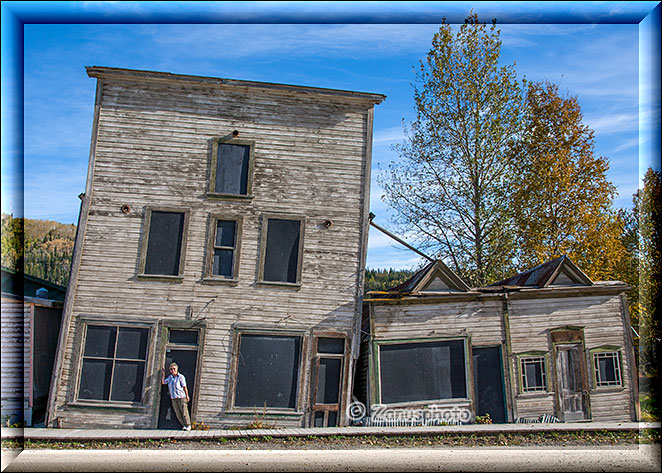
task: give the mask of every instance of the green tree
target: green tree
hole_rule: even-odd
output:
[[[406,270],[395,270],[391,268],[389,269],[366,269],[364,291],[366,294],[370,291],[384,291],[396,286],[404,282],[414,274],[414,271]]]
[[[583,121],[581,108],[576,97],[559,94],[558,86],[547,81],[540,83],[529,83],[526,98],[525,129],[513,155],[519,164],[520,177],[512,197],[511,211],[515,222],[519,263],[522,268],[530,267],[561,255],[566,254],[594,280],[614,279],[617,275],[627,253],[622,240],[624,223],[613,208],[616,188],[605,176],[609,166],[607,158],[595,156],[593,132]]]
[[[662,172],[649,168],[643,178],[643,185],[635,194],[633,200],[633,213],[638,225],[639,249],[639,310],[637,315],[640,337],[640,366],[647,375],[657,375],[658,366],[657,357],[660,341],[660,322],[657,313],[659,298],[660,272],[660,210],[662,179]]]
[[[1,214],[1,240],[2,254],[1,256],[2,266],[17,272],[22,272],[24,252],[24,220],[21,218],[14,218],[13,215]]]
[[[471,284],[483,285],[509,273],[514,252],[514,244],[508,212],[508,199],[513,183],[513,164],[507,151],[520,130],[522,96],[513,65],[500,67],[498,63],[501,41],[494,21],[490,27],[478,21],[477,15],[472,14],[454,35],[450,25],[443,24],[432,40],[432,47],[417,71],[414,92],[416,118],[410,126],[404,143],[395,147],[401,158],[380,175],[379,181],[385,191],[384,199],[395,211],[394,222],[401,233],[408,233],[422,248],[448,262],[450,267]]]
[[[15,218],[11,215],[2,214],[2,266],[6,267],[15,271],[39,277],[64,286],[67,285],[73,250],[76,226],[63,224],[58,222],[32,219]]]

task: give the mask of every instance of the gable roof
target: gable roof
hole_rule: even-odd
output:
[[[586,274],[580,269],[565,255],[563,255],[523,272],[491,284],[487,287],[500,286],[512,286],[535,287],[541,288],[553,285],[574,286],[593,286],[594,284]]]
[[[377,293],[381,294],[386,293],[393,295],[408,293],[468,292],[472,291],[453,271],[440,260],[434,260],[418,271],[410,278],[404,282],[385,291],[372,291],[369,293]]]

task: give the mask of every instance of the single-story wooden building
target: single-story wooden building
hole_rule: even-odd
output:
[[[2,268],[2,362],[1,366],[2,378],[1,391],[2,421],[10,424],[23,422],[27,426],[39,425],[44,422],[54,360],[57,347],[62,311],[62,302],[67,288],[33,276],[18,273],[7,268]]]
[[[463,422],[488,414],[497,423],[551,419],[565,421],[633,421],[638,419],[638,396],[632,336],[625,292],[628,286],[621,282],[593,282],[567,257],[563,256],[486,287],[470,288],[441,261],[431,262],[405,282],[389,291],[370,293],[364,304],[362,351],[359,365],[361,370],[355,384],[355,395],[374,412],[376,406],[392,410],[419,409],[456,410],[467,413]]]

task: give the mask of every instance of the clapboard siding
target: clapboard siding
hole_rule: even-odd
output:
[[[506,356],[504,360],[507,400],[510,419],[521,418],[538,419],[542,414],[562,416],[558,411],[559,396],[553,348],[550,330],[569,327],[582,327],[589,400],[591,419],[597,421],[618,421],[631,420],[635,409],[633,405],[635,394],[633,390],[629,351],[631,347],[626,338],[630,329],[622,308],[623,289],[614,291],[605,286],[567,289],[562,297],[548,289],[532,290],[507,298],[493,291],[462,302],[461,296],[450,294],[427,299],[422,292],[411,297],[405,296],[398,302],[370,301],[371,333],[373,342],[384,340],[404,340],[461,336],[470,337],[472,346],[504,344]],[[613,346],[619,349],[623,387],[594,387],[593,382],[593,362],[590,350],[604,346]],[[519,385],[521,376],[518,355],[533,351],[547,354],[547,393],[521,393]],[[379,373],[370,373],[370,380],[358,377],[362,387],[375,380]],[[365,353],[361,356],[367,359],[373,353]],[[469,368],[469,377],[474,378]]]
[[[2,373],[1,393],[2,419],[8,418],[12,423],[24,417],[24,409],[28,408],[30,380],[30,334],[31,326],[30,321],[32,306],[19,301],[3,297],[1,307],[1,323],[2,351],[1,367]]]
[[[591,403],[592,420],[608,422],[611,421],[622,421],[630,418],[630,389],[626,388],[610,392],[606,392],[592,391],[590,395]]]
[[[387,305],[374,307],[373,317],[376,340],[383,339],[406,339],[430,337],[456,336],[462,334],[470,336],[472,345],[481,345],[500,344],[504,338],[501,320],[501,301],[491,302],[472,301],[440,304],[429,304]]]
[[[621,306],[620,295],[608,295],[560,298],[538,298],[510,300],[509,305],[509,319],[513,354],[535,350],[550,353],[549,366],[550,372],[555,363],[551,356],[551,342],[548,330],[565,326],[574,326],[583,327],[584,345],[587,351],[600,346],[607,345],[622,347],[624,355],[628,346],[625,339],[629,327],[625,327]],[[628,356],[621,356],[622,377],[626,384],[625,388],[617,393],[605,394],[599,389],[590,391],[591,419],[598,421],[630,419],[631,387],[627,381],[631,376]],[[553,398],[550,394],[548,411],[538,411],[541,407],[538,401],[522,396],[516,399],[518,415],[524,418],[534,412],[550,414],[554,411]],[[593,365],[590,353],[585,353],[585,360],[590,384],[592,383]],[[556,391],[558,381],[553,370],[548,376],[549,390]],[[516,359],[513,359],[514,370],[519,374]]]
[[[99,76],[97,132],[93,145],[85,230],[80,236],[80,254],[59,380],[56,407],[61,424],[97,425],[105,418],[142,428],[152,426],[154,407],[149,401],[145,411],[124,417],[101,410],[98,414],[70,403],[79,369],[79,317],[99,317],[107,320],[184,321],[188,314],[201,319],[205,329],[205,345],[200,347],[197,419],[213,426],[247,424],[246,416],[226,415],[227,388],[231,377],[233,326],[295,328],[310,336],[313,330],[330,330],[353,334],[359,309],[357,300],[361,292],[359,276],[366,249],[364,240],[367,229],[366,203],[369,196],[369,168],[372,107],[377,96],[282,87],[248,87],[219,84],[202,85],[175,78],[162,79],[157,72],[145,80],[134,80],[131,71],[110,77]],[[181,282],[164,282],[138,279],[146,210],[160,206],[189,212]],[[301,285],[297,289],[257,285],[264,215],[304,217]],[[229,200],[208,198],[212,139],[230,135],[236,129],[240,139],[255,141],[251,199]],[[237,281],[231,284],[214,284],[204,281],[208,264],[210,216],[242,218]],[[158,370],[161,345],[149,347],[149,366]],[[310,346],[300,375],[303,383],[310,381]],[[299,414],[282,421],[288,425],[300,426],[304,420]],[[148,388],[158,387],[158,373],[151,372]],[[124,204],[132,209],[127,215],[119,210]],[[322,223],[329,218],[334,224],[327,230]],[[306,409],[308,398],[301,400],[302,409]]]

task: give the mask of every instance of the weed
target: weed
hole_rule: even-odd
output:
[[[492,424],[493,422],[491,418],[489,413],[487,413],[483,416],[476,416],[475,420],[477,424]]]
[[[272,429],[276,428],[276,423],[274,420],[273,424],[266,424],[266,403],[265,401],[263,409],[261,416],[256,412],[253,419],[246,427],[246,429]]]

